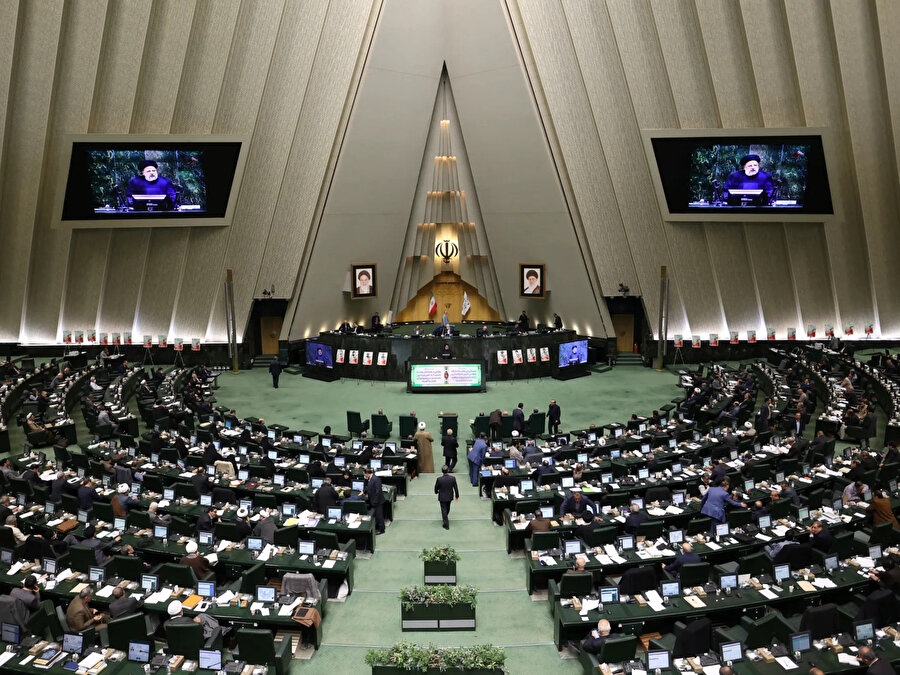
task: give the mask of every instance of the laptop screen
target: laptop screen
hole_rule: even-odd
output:
[[[580,540],[566,540],[565,543],[565,554],[573,555],[581,553],[582,547]]]
[[[20,641],[20,627],[15,624],[3,622],[0,626],[0,637],[5,643],[18,644]]]
[[[247,540],[247,546],[248,550],[253,551],[261,551],[263,547],[263,542],[262,538],[258,537],[249,537]]]

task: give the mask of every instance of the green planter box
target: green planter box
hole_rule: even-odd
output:
[[[460,669],[454,669],[442,670],[429,668],[425,671],[412,671],[393,666],[388,666],[376,665],[372,667],[372,675],[407,675],[412,672],[419,673],[426,673],[429,675],[443,675],[459,673],[465,673],[468,675],[501,675],[505,672],[501,669],[468,669],[464,670]]]
[[[424,561],[424,584],[443,584],[456,585],[457,581],[456,568],[456,562]]]
[[[407,611],[401,603],[401,631],[439,631],[476,630],[476,624],[475,607],[465,604],[454,605],[442,604],[417,604]]]

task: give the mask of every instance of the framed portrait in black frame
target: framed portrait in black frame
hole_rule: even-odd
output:
[[[519,281],[520,297],[525,298],[544,298],[546,291],[546,272],[544,264],[532,263],[519,264]]]
[[[363,263],[359,264],[351,264],[351,299],[364,299],[377,297],[377,265],[374,263]]]

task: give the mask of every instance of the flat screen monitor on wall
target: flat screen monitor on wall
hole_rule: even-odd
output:
[[[60,179],[54,224],[58,227],[122,227],[228,225],[231,219],[246,155],[246,142],[240,138],[217,136],[131,136],[89,135],[69,136],[66,161],[67,171]]]
[[[801,128],[791,129],[693,130],[649,130],[643,132],[648,157],[664,220],[681,221],[751,221],[755,220],[802,221],[823,221],[835,214],[826,161],[828,141],[828,129]]]
[[[330,368],[333,368],[332,350],[331,346],[314,342],[306,342],[306,361],[308,365]]]

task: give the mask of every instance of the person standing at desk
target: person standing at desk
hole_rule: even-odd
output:
[[[475,441],[467,456],[469,468],[469,476],[472,487],[478,487],[478,473],[480,468],[484,461],[487,451],[486,435],[483,432]]]
[[[501,440],[502,420],[503,412],[499,408],[492,411],[489,416],[489,427],[491,431],[491,440],[496,441]]]
[[[373,474],[372,468],[367,466],[364,471],[364,475],[366,482],[364,493],[370,506],[373,510],[376,524],[375,534],[383,534],[385,531],[384,518],[384,508],[385,498],[383,492],[381,478]]]
[[[449,530],[449,514],[451,503],[455,497],[458,502],[459,496],[459,492],[457,483],[455,477],[449,474],[449,469],[446,465],[442,467],[442,476],[438,477],[435,482],[434,493],[438,495],[442,518],[442,528]]]
[[[524,434],[526,427],[526,423],[524,413],[524,403],[520,401],[512,413],[512,425],[513,431],[518,432],[518,434]]]
[[[563,328],[563,323],[561,318],[558,314],[554,312],[553,316],[554,318],[554,326],[555,330],[562,330]]]
[[[279,388],[279,379],[282,369],[282,367],[279,361],[277,355],[271,363],[269,367],[269,372],[272,376],[273,388]]]
[[[561,410],[555,399],[550,401],[550,402],[547,414],[548,424],[548,430],[551,435],[558,433],[561,419]]]
[[[728,491],[730,486],[729,479],[725,478],[718,486],[711,487],[704,496],[702,502],[701,514],[711,517],[713,524],[725,522],[725,505],[727,504],[732,506],[746,508],[746,504],[737,502],[731,498]]]

